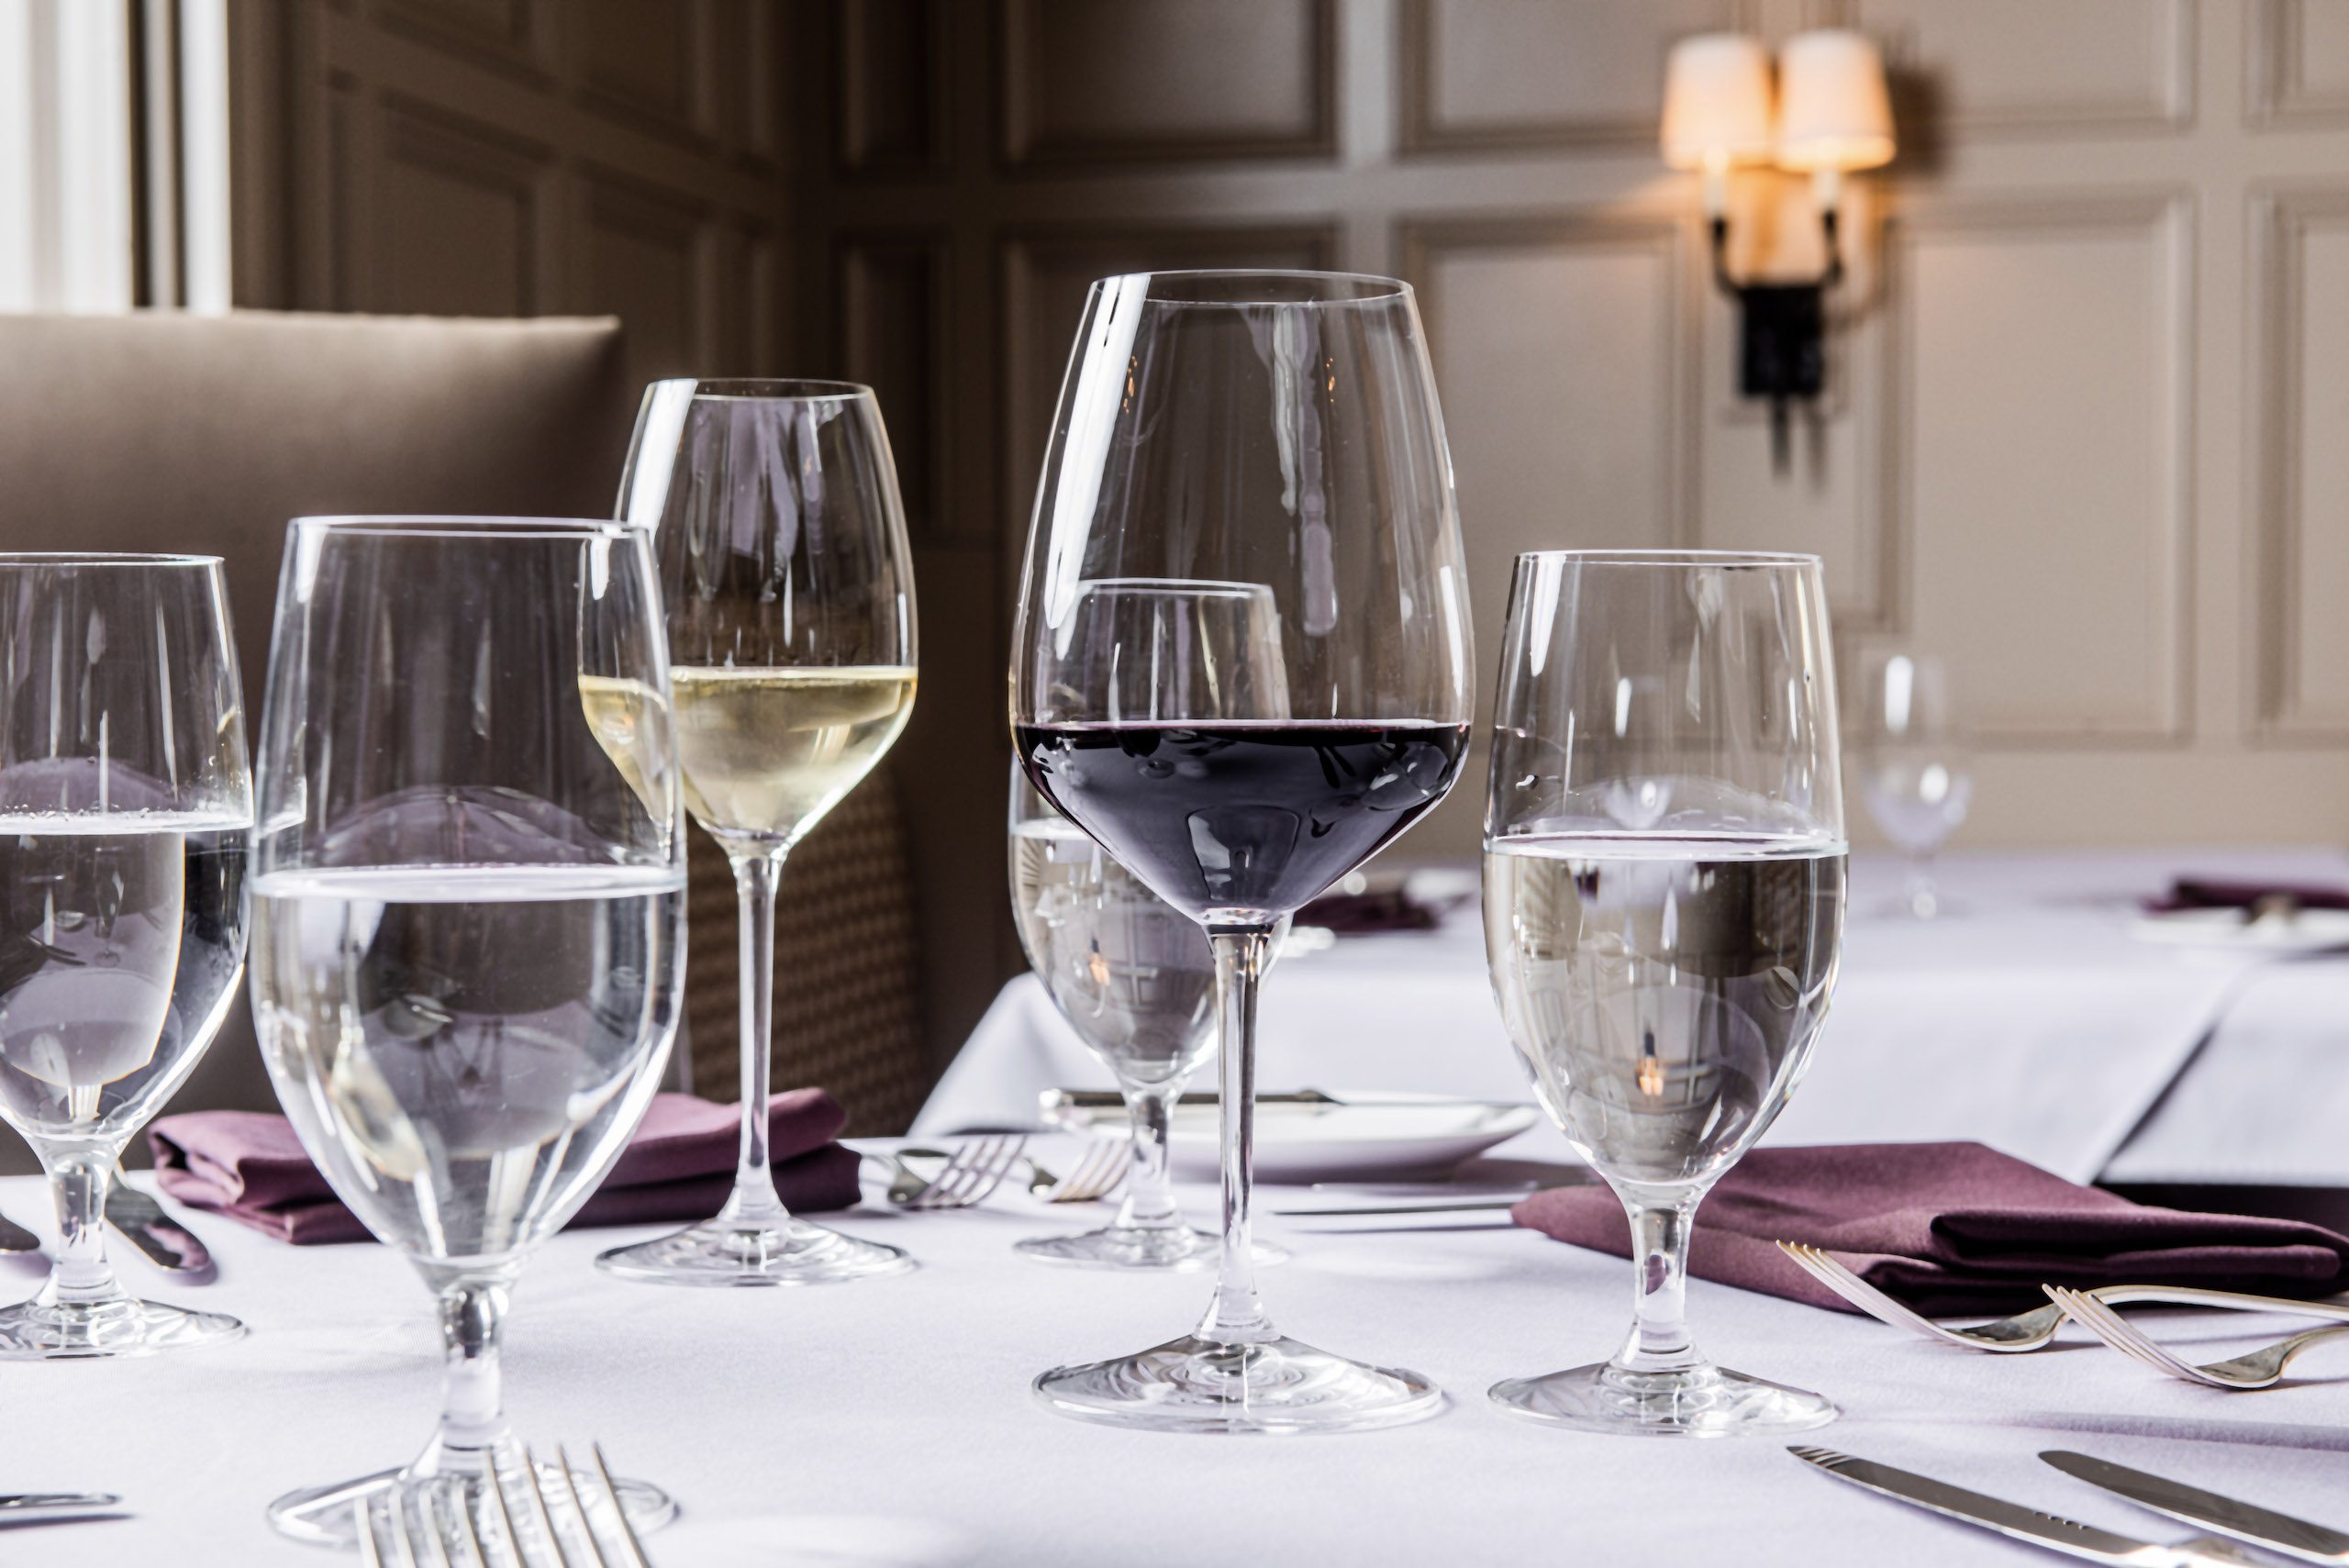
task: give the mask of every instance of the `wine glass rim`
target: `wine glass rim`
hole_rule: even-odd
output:
[[[1728,567],[1743,566],[1769,567],[1821,565],[1822,558],[1815,553],[1688,549],[1563,549],[1522,551],[1517,558],[1520,563],[1559,562],[1563,563],[1607,565],[1688,564]]]
[[[688,378],[696,401],[847,402],[873,395],[873,390],[868,384],[821,378]]]
[[[224,558],[217,555],[173,552],[30,551],[0,551],[0,569],[11,567],[52,567],[75,566],[213,567],[224,564]]]
[[[291,519],[290,528],[348,535],[423,538],[482,538],[596,539],[651,533],[651,524],[624,519],[540,517],[487,515],[352,515],[305,516]]]
[[[1080,593],[1106,588],[1137,592],[1159,592],[1194,595],[1220,595],[1237,597],[1270,596],[1272,590],[1268,584],[1234,580],[1130,576],[1081,579],[1076,585]]]
[[[1381,274],[1328,270],[1255,268],[1164,269],[1140,274],[1152,280],[1144,292],[1149,304],[1154,306],[1224,308],[1279,306],[1307,308],[1324,308],[1384,305],[1412,298],[1416,293],[1409,282]],[[1208,279],[1261,279],[1340,283],[1372,285],[1372,292],[1315,299],[1234,298],[1192,299],[1161,296],[1155,290],[1159,280],[1205,280]]]

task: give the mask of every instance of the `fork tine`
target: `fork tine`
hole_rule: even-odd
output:
[[[529,1568],[523,1542],[506,1496],[505,1487],[493,1461],[487,1477],[489,1494],[495,1503],[497,1515],[505,1535],[507,1552],[518,1568]]]
[[[651,1568],[651,1564],[629,1518],[615,1485],[599,1442],[592,1442],[590,1451],[595,1465],[595,1471],[632,1560],[632,1568]]]
[[[352,1506],[357,1541],[363,1568],[384,1568],[374,1533],[370,1496],[362,1495],[353,1502]]]
[[[529,1499],[533,1523],[548,1542],[561,1568],[577,1568],[555,1528],[542,1486],[535,1456],[525,1444],[522,1451],[523,1472],[528,1483]]]
[[[436,1502],[437,1489],[429,1489],[419,1493],[416,1498],[417,1507],[410,1515],[409,1533],[412,1539],[419,1540],[428,1550],[417,1554],[424,1568],[455,1568],[449,1556],[440,1525],[439,1511]]]
[[[406,1504],[403,1488],[395,1485],[387,1493],[387,1527],[398,1568],[421,1568],[414,1550],[413,1527]]]
[[[2047,1293],[2071,1317],[2102,1341],[2152,1369],[2186,1381],[2212,1385],[2218,1381],[2188,1364],[2121,1318],[2113,1309],[2085,1293],[2056,1287],[2047,1287]]]
[[[1938,1340],[1951,1338],[1936,1325],[1869,1284],[1820,1250],[1807,1244],[1781,1241],[1776,1244],[1791,1259],[1838,1295],[1865,1313],[1893,1326],[1905,1328]]]
[[[581,1531],[596,1559],[596,1568],[613,1568],[606,1556],[573,1476],[571,1462],[563,1445],[557,1444],[556,1463],[562,1481],[561,1496],[567,1499],[579,1522]]]
[[[451,1493],[449,1506],[457,1524],[452,1534],[469,1553],[470,1562],[465,1564],[451,1563],[451,1568],[491,1568],[482,1538],[473,1519],[473,1509],[466,1488],[459,1487]],[[495,1486],[494,1470],[490,1484]]]

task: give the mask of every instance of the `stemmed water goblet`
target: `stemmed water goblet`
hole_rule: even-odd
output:
[[[128,1356],[234,1339],[245,1330],[235,1318],[134,1299],[117,1283],[104,1255],[103,1207],[120,1150],[192,1072],[232,1003],[247,941],[246,841],[253,816],[241,697],[220,561],[211,557],[0,554],[0,1115],[28,1139],[49,1174],[63,1238],[50,1280],[35,1298],[0,1310],[0,1360]]]
[[[1966,817],[1974,788],[1966,738],[1956,715],[1950,674],[1940,660],[1894,652],[1871,660],[1866,671],[1858,760],[1863,800],[1878,828],[1906,853],[1908,863],[1898,907],[1917,919],[1931,919],[1948,911],[1934,873],[1934,855],[1943,842]]]
[[[598,1265],[629,1279],[686,1285],[790,1285],[843,1281],[910,1268],[904,1251],[817,1226],[790,1215],[774,1185],[768,1145],[775,897],[786,855],[883,758],[910,717],[917,684],[916,616],[910,555],[893,463],[877,402],[868,387],[829,381],[674,381],[657,383],[647,391],[620,491],[621,515],[654,529],[674,687],[677,751],[686,808],[726,851],[737,882],[740,928],[741,1140],[734,1188],[718,1217],[688,1229],[602,1254]]]
[[[1495,1385],[1489,1396],[1509,1413],[1594,1431],[1702,1436],[1801,1430],[1834,1418],[1825,1398],[1715,1366],[1694,1348],[1684,1320],[1689,1227],[1704,1194],[1768,1128],[1802,1073],[1832,992],[1842,926],[1845,859],[1831,646],[1818,558],[1688,551],[1550,551],[1518,558],[1495,709],[1484,888],[1488,963],[1507,1029],[1544,1109],[1626,1206],[1633,1245],[1636,1324],[1610,1362]]]
[[[1215,1297],[1195,1331],[1149,1351],[1042,1373],[1034,1388],[1050,1408],[1071,1417],[1144,1429],[1223,1432],[1328,1430],[1396,1424],[1433,1413],[1442,1396],[1420,1374],[1365,1364],[1292,1340],[1275,1329],[1256,1295],[1251,1253],[1255,998],[1276,925],[1400,834],[1452,787],[1465,746],[1472,677],[1461,540],[1440,411],[1411,289],[1396,281],[1348,274],[1229,272],[1123,275],[1093,285],[1064,381],[1031,526],[1014,645],[1012,713],[1017,754],[1041,793],[1158,895],[1206,929],[1215,957],[1219,1038],[1223,1235]]]
[[[436,1436],[406,1468],[283,1496],[269,1509],[273,1524],[297,1539],[350,1544],[355,1507],[428,1519],[458,1561],[465,1529],[503,1540],[507,1513],[531,1532],[526,1458],[501,1409],[498,1362],[509,1293],[527,1257],[584,1204],[622,1151],[656,1089],[678,1018],[685,852],[662,630],[648,532],[621,523],[484,518],[304,518],[289,528],[262,731],[250,995],[264,1060],[295,1132],[340,1198],[381,1241],[406,1253],[438,1299],[444,1359],[444,1407]],[[640,1530],[674,1511],[657,1487],[623,1480],[618,1499]]]
[[[1168,1159],[1171,1118],[1186,1082],[1215,1046],[1215,963],[1208,939],[1195,921],[1159,897],[1040,795],[1016,762],[1009,788],[1009,873],[1015,918],[1030,967],[1074,1033],[1118,1079],[1130,1129],[1130,1161],[1124,1198],[1111,1224],[1087,1232],[1022,1240],[1015,1249],[1039,1261],[1081,1266],[1195,1271],[1213,1262],[1218,1239],[1184,1221],[1173,1194]],[[1267,951],[1268,969],[1288,928],[1284,917]],[[1286,1256],[1256,1242],[1258,1262]]]

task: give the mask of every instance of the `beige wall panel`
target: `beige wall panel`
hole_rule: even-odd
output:
[[[1655,138],[1665,53],[1679,35],[1733,28],[1738,8],[1732,0],[1404,0],[1400,45],[1405,91],[1403,138],[1406,147],[1423,150],[1651,142]]]
[[[1898,492],[1912,550],[1910,628],[1917,647],[1946,655],[1960,672],[1971,717],[1994,745],[2176,739],[2186,722],[2183,560],[2188,535],[2183,473],[2188,442],[2183,386],[2190,322],[2184,269],[2185,205],[2160,198],[1993,208],[1909,225],[1900,237],[1896,286],[1901,304]]]
[[[1460,788],[1411,834],[1411,856],[1475,853],[1481,821],[1486,729],[1514,557],[1521,550],[1569,547],[1652,547],[1682,543],[1682,282],[1679,235],[1670,223],[1587,223],[1421,229],[1406,238],[1425,312],[1459,492],[1476,649],[1475,745]]]
[[[700,217],[638,191],[594,180],[587,185],[583,240],[586,309],[618,315],[623,319],[630,373],[637,382],[698,373],[711,361],[705,350]]]
[[[1889,59],[1913,74],[1913,99],[1927,117],[1959,130],[2059,129],[2094,124],[2183,123],[2192,113],[2194,0],[1857,0],[1855,24],[1883,40]]]
[[[2349,191],[2290,193],[2257,204],[2258,288],[2262,315],[2257,376],[2259,573],[2251,627],[2261,684],[2260,730],[2280,740],[2349,741],[2349,618],[2341,615],[2339,584],[2349,580],[2349,356],[2341,351],[2349,341]]]
[[[1334,18],[1330,0],[1125,0],[1109,6],[1094,0],[1001,0],[1005,153],[1013,165],[1116,159],[1320,155],[1331,150],[1334,118]]]
[[[375,238],[366,307],[382,312],[495,317],[529,315],[539,309],[535,232],[542,163],[523,151],[387,106],[380,122],[383,161],[373,182]]]
[[[2336,120],[2349,117],[2349,7],[2336,0],[2253,0],[2250,15],[2248,106],[2252,121]]]

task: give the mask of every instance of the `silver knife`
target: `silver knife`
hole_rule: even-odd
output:
[[[118,1496],[110,1494],[23,1494],[0,1496],[0,1525],[39,1521],[63,1521],[81,1518],[119,1517],[96,1510],[115,1510],[122,1501]]]
[[[1443,1203],[1429,1203],[1383,1207],[1330,1207],[1272,1211],[1276,1217],[1296,1218],[1382,1216],[1476,1211],[1508,1210],[1532,1195],[1529,1190],[1508,1197]]]
[[[174,1273],[201,1274],[209,1272],[213,1265],[206,1248],[151,1196],[128,1184],[118,1166],[107,1188],[104,1212],[108,1222],[155,1264]]]
[[[2119,1495],[2153,1510],[2319,1564],[2349,1564],[2349,1534],[2139,1471],[2068,1451],[2047,1451],[2039,1455],[2043,1462],[2071,1476]]]
[[[2140,1568],[2253,1568],[2257,1560],[2216,1539],[2199,1538],[2171,1545],[2149,1543],[1965,1490],[1933,1479],[1821,1448],[1797,1445],[1788,1451],[1833,1475],[1870,1490],[2029,1542],[2099,1562]]]

